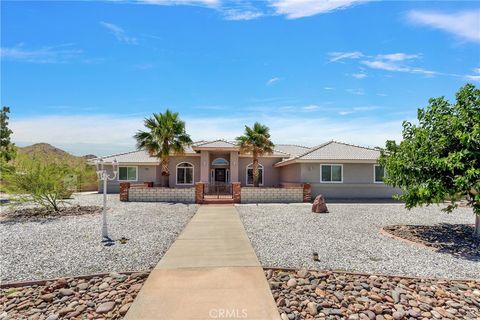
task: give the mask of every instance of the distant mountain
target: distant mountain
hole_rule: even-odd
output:
[[[91,154],[87,155],[81,157],[75,156],[63,150],[53,146],[47,143],[39,143],[24,147],[18,147],[18,153],[26,155],[30,158],[35,158],[41,160],[54,159],[59,160],[63,160],[73,164],[74,163],[83,164],[89,159],[96,158],[96,156]]]
[[[97,178],[94,166],[88,164],[87,161],[92,158],[96,158],[96,156],[90,154],[85,156],[75,156],[63,150],[46,143],[39,143],[24,147],[18,147],[17,152],[19,154],[43,163],[47,163],[53,161],[59,161],[77,169],[79,182],[78,191],[90,191],[97,190]]]

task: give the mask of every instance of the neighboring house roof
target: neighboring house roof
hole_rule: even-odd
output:
[[[327,161],[361,161],[376,162],[380,155],[380,151],[376,149],[368,148],[349,144],[335,141],[331,141],[312,148],[305,152],[276,164],[275,166],[282,166],[297,162]]]

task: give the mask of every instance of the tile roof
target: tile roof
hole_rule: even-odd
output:
[[[235,143],[220,139],[212,141],[203,141],[199,143],[194,144],[193,147],[194,148],[236,148],[236,147]]]
[[[310,150],[310,148],[305,146],[290,144],[276,144],[275,146],[275,150],[289,155],[292,157],[294,157],[304,153],[309,150]]]
[[[313,160],[377,160],[380,155],[380,151],[373,149],[344,143],[335,141],[330,141],[315,147],[309,148],[301,145],[283,144],[275,145],[274,155],[286,159],[276,164],[284,165],[292,162],[292,161]],[[115,159],[121,163],[158,163],[159,160],[155,157],[151,157],[146,151],[141,150],[100,157],[106,162],[111,162]],[[230,148],[235,147],[235,143],[224,140],[215,140],[213,141],[199,141],[195,142],[190,146],[186,148],[186,155],[198,154],[194,149],[201,148]],[[93,163],[95,159],[91,159],[90,162]]]
[[[312,148],[307,151],[295,157],[294,159],[303,160],[377,160],[380,155],[380,151],[375,149],[364,147],[354,145],[335,141],[334,140],[328,142]]]

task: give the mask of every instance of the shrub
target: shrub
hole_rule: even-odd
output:
[[[24,202],[31,201],[43,207],[48,210],[52,209],[58,213],[63,200],[70,197],[75,187],[75,183],[71,184],[75,177],[75,173],[72,168],[65,164],[60,162],[42,162],[33,160],[26,158],[16,160],[15,169],[6,173],[4,177],[7,191],[14,194],[13,202]]]

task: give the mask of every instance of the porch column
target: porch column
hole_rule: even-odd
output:
[[[239,156],[238,151],[231,151],[230,154],[230,182],[237,182],[239,181],[238,177],[239,169],[239,163],[238,165]]]
[[[201,151],[200,171],[200,181],[206,183],[210,182],[209,181],[210,169],[210,161],[209,152],[204,150]]]

